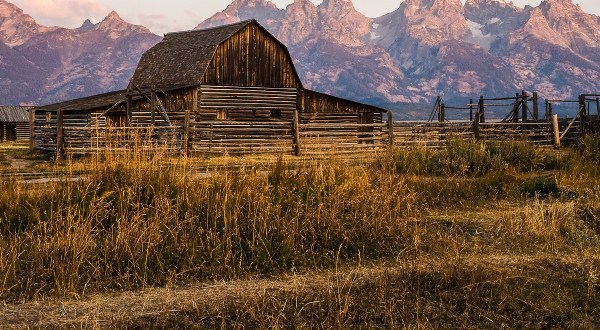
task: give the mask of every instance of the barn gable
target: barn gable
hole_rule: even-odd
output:
[[[189,87],[203,84],[216,85],[279,87],[302,87],[287,48],[254,20],[249,20],[239,23],[202,30],[168,33],[163,40],[145,53],[139,63],[131,81],[136,88],[148,88],[152,86],[159,88]]]

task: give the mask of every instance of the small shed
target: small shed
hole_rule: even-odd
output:
[[[358,125],[381,124],[385,109],[336,97],[304,88],[287,48],[255,20],[207,29],[170,33],[159,43],[144,53],[126,90],[124,90],[35,108],[35,148],[55,151],[58,143],[71,150],[90,150],[86,139],[90,134],[84,129],[99,128],[155,128],[172,137],[171,146],[197,152],[251,153],[278,150],[298,150],[300,126],[313,122],[342,123]],[[355,126],[351,128],[362,141],[371,136],[372,128]],[[100,138],[96,136],[91,139],[97,142]],[[155,132],[151,136],[162,136]]]
[[[33,107],[13,106],[0,106],[0,142],[24,140],[28,140],[30,135],[29,130],[29,110]]]

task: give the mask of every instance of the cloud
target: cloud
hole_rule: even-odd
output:
[[[39,23],[47,25],[56,25],[66,27],[72,27],[80,25],[86,19],[99,20],[103,18],[110,12],[110,8],[96,0],[12,0],[13,3],[23,9],[23,11],[36,19]]]

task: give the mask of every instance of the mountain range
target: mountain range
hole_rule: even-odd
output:
[[[392,108],[402,103],[430,103],[439,94],[449,101],[459,101],[480,95],[509,96],[520,90],[537,91],[545,99],[571,99],[582,93],[600,93],[600,17],[586,13],[570,0],[544,0],[537,6],[519,7],[503,0],[467,0],[464,4],[459,0],[404,0],[397,10],[377,18],[369,18],[357,11],[351,0],[324,0],[318,6],[307,0],[296,0],[283,10],[267,0],[234,0],[227,8],[199,24],[195,29],[200,29],[255,18],[288,47],[304,84],[308,88],[359,101]],[[142,53],[162,39],[144,27],[127,23],[114,11],[96,25],[87,20],[77,29],[41,26],[16,6],[4,0],[0,0],[0,87],[0,103],[25,104],[48,103],[125,88]]]

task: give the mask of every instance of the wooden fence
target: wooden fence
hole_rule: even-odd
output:
[[[274,154],[309,155],[337,153],[342,154],[370,151],[384,150],[390,146],[403,147],[422,145],[429,147],[440,147],[455,139],[474,139],[486,141],[528,141],[538,145],[554,145],[556,133],[552,122],[470,122],[410,122],[394,121],[390,112],[385,122],[381,116],[369,117],[355,113],[294,113],[292,121],[272,121],[250,122],[229,120],[219,121],[196,121],[188,110],[183,117],[183,125],[128,127],[104,127],[99,125],[83,126],[78,118],[64,121],[60,112],[54,117],[39,116],[34,120],[48,123],[48,127],[35,125],[35,143],[37,149],[80,154],[89,154],[105,150],[126,151],[134,148],[162,150],[171,153],[180,153],[189,155],[246,154]],[[561,130],[567,129],[562,122]]]

